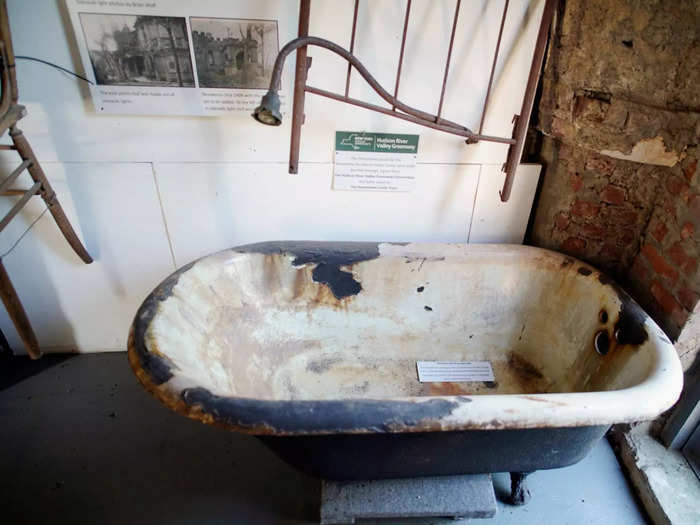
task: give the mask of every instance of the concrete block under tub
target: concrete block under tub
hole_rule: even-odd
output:
[[[348,482],[322,481],[321,523],[325,525],[336,524],[351,524],[360,518],[437,517],[470,518],[492,518],[496,513],[497,505],[490,475],[467,475],[463,476],[445,476],[403,479],[393,479],[356,482]]]

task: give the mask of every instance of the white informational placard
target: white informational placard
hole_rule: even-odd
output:
[[[278,2],[231,2],[227,0],[210,0],[204,3],[181,0],[66,0],[82,61],[88,79],[94,83],[89,87],[97,113],[210,116],[233,114],[250,114],[267,90],[281,38],[278,17],[287,14],[274,9]],[[285,110],[286,90],[282,89],[279,95]]]
[[[482,381],[493,382],[495,379],[491,364],[487,361],[461,362],[439,361],[417,361],[418,380],[421,382],[478,382]]]
[[[414,189],[419,136],[402,134],[336,131],[333,190],[406,192]]]

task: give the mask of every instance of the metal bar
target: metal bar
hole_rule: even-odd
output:
[[[4,180],[0,184],[0,194],[6,191],[9,187],[22,172],[29,167],[32,161],[25,160]]]
[[[350,47],[349,51],[353,54],[354,48],[355,39],[356,31],[356,27],[358,12],[359,0],[355,0],[354,6],[354,10],[352,28]],[[352,64],[348,63],[346,80],[345,93],[346,98],[349,93],[350,78],[351,76]]]
[[[503,188],[500,193],[501,201],[506,202],[509,198],[512,188],[514,176],[523,152],[524,144],[538,83],[549,31],[557,0],[546,0],[540,25],[536,44],[521,110],[518,116],[513,135],[517,142],[509,148],[507,159],[504,168],[506,175]]]
[[[405,14],[405,18],[399,59],[397,70],[394,94],[394,98],[397,99],[400,82],[400,78],[402,69],[402,65],[404,54],[406,37],[410,14],[411,6],[411,0],[408,0]],[[396,109],[396,105],[392,105],[392,111]]]
[[[483,133],[483,128],[493,82],[496,67],[499,54],[500,46],[509,4],[509,0],[505,0],[505,3],[500,26],[490,75],[481,118],[480,121],[479,134]]]
[[[451,125],[447,125],[444,120],[438,123],[433,120],[428,120],[365,102],[327,91],[322,89],[307,85],[305,89],[310,93],[378,112],[417,124],[445,132],[451,134],[481,140],[507,144],[515,144],[515,140],[511,138],[505,138],[499,137],[474,135],[468,128]]]
[[[39,359],[42,355],[36,336],[32,328],[26,313],[1,259],[0,260],[0,296],[11,319],[29,355],[33,359]]]
[[[444,75],[436,121],[439,123],[443,105],[446,86],[449,70],[451,57],[458,19],[459,12],[460,8],[461,0],[457,0],[453,22],[453,24],[445,67]]]
[[[357,71],[380,97],[399,110],[424,120],[435,122],[436,116],[416,109],[401,102],[387,92],[367,70],[364,66],[356,57],[340,46],[330,41],[316,37],[307,36],[290,41],[281,49],[276,59],[271,78],[269,92],[275,92],[275,87],[279,82],[285,59],[294,49],[309,45],[315,45],[332,51],[351,63]],[[475,142],[477,135],[467,128],[444,119],[440,123],[449,127],[469,131],[468,141]]]
[[[294,91],[293,100],[292,129],[291,136],[289,166],[289,173],[295,174],[298,173],[298,166],[300,146],[301,129],[304,119],[304,100],[307,71],[307,50],[305,45],[297,49],[296,58]],[[304,37],[308,36],[310,12],[310,0],[300,0],[300,6],[298,32],[298,37]],[[277,81],[273,85],[271,81],[271,88],[276,88]]]
[[[19,211],[24,207],[31,197],[38,193],[41,187],[41,182],[36,182],[30,189],[23,192],[22,198],[18,200],[15,204],[0,222],[0,232],[4,229]]]

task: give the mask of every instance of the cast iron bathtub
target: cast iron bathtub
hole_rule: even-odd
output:
[[[129,361],[143,386],[174,411],[210,424],[256,435],[287,461],[305,471],[327,479],[369,479],[497,472],[522,472],[566,466],[581,460],[612,423],[651,419],[675,403],[682,386],[681,366],[671,343],[655,323],[616,284],[590,266],[566,256],[538,248],[508,245],[275,242],[236,247],[195,261],[172,274],[149,295],[137,313],[129,336]],[[490,361],[496,381],[419,383],[415,362],[424,361]]]

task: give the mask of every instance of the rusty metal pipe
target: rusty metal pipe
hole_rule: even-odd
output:
[[[516,170],[523,152],[525,140],[538,83],[548,37],[549,29],[558,0],[546,0],[541,20],[527,84],[520,114],[518,115],[513,135],[516,141],[515,145],[510,147],[507,155],[507,159],[504,168],[506,175],[503,188],[500,192],[501,202],[507,202],[510,196]]]
[[[350,53],[353,53],[356,33],[357,19],[358,16],[359,0],[355,0],[351,37],[350,46]],[[348,63],[347,70],[345,92],[346,98],[349,94],[349,90],[352,67],[352,63]]]
[[[298,166],[301,136],[301,128],[304,122],[304,108],[305,98],[304,87],[306,83],[307,69],[307,65],[306,46],[298,50],[296,55],[295,76],[293,103],[292,128],[289,164],[289,173],[294,174],[298,172]],[[300,37],[308,35],[310,12],[310,0],[301,0],[298,25],[298,34]],[[270,86],[279,86],[279,79],[276,84]],[[279,109],[279,100],[277,104]],[[281,123],[281,114],[279,118]]]
[[[424,120],[408,114],[402,113],[380,106],[352,98],[311,86],[307,85],[305,89],[310,93],[378,112],[384,114],[447,133],[464,137],[468,137],[488,141],[506,144],[515,144],[515,139],[483,135],[478,135],[474,138],[472,132],[466,128],[460,128],[453,126],[445,126],[442,118],[439,123]]]
[[[483,128],[491,91],[493,83],[495,71],[497,65],[501,42],[509,5],[509,0],[505,0],[505,3],[503,11],[493,60],[486,94],[479,127],[479,134],[483,133]]]
[[[262,100],[261,105],[257,107],[253,114],[254,118],[262,123],[270,125],[281,125],[281,115],[279,115],[279,100],[277,92],[285,59],[294,50],[311,45],[315,45],[329,50],[337,54],[349,62],[367,82],[378,95],[388,103],[405,113],[427,122],[435,123],[437,119],[436,115],[421,111],[404,104],[387,92],[367,70],[364,66],[356,57],[340,46],[330,41],[316,37],[307,36],[295,39],[286,44],[278,54],[271,77],[269,90]],[[452,122],[441,119],[441,125],[464,131],[464,136],[473,141],[478,140],[477,135],[468,128]]]
[[[445,67],[443,80],[439,104],[437,114],[437,121],[440,121],[440,117],[442,112],[446,86],[448,77],[453,46],[457,26],[460,7],[461,5],[461,0],[457,0],[453,22],[447,57]]]
[[[408,0],[405,15],[402,38],[396,76],[395,86],[394,93],[394,98],[398,98],[398,93],[402,68],[407,32],[410,17],[411,5],[411,0]],[[392,111],[396,109],[394,105],[392,105]]]

